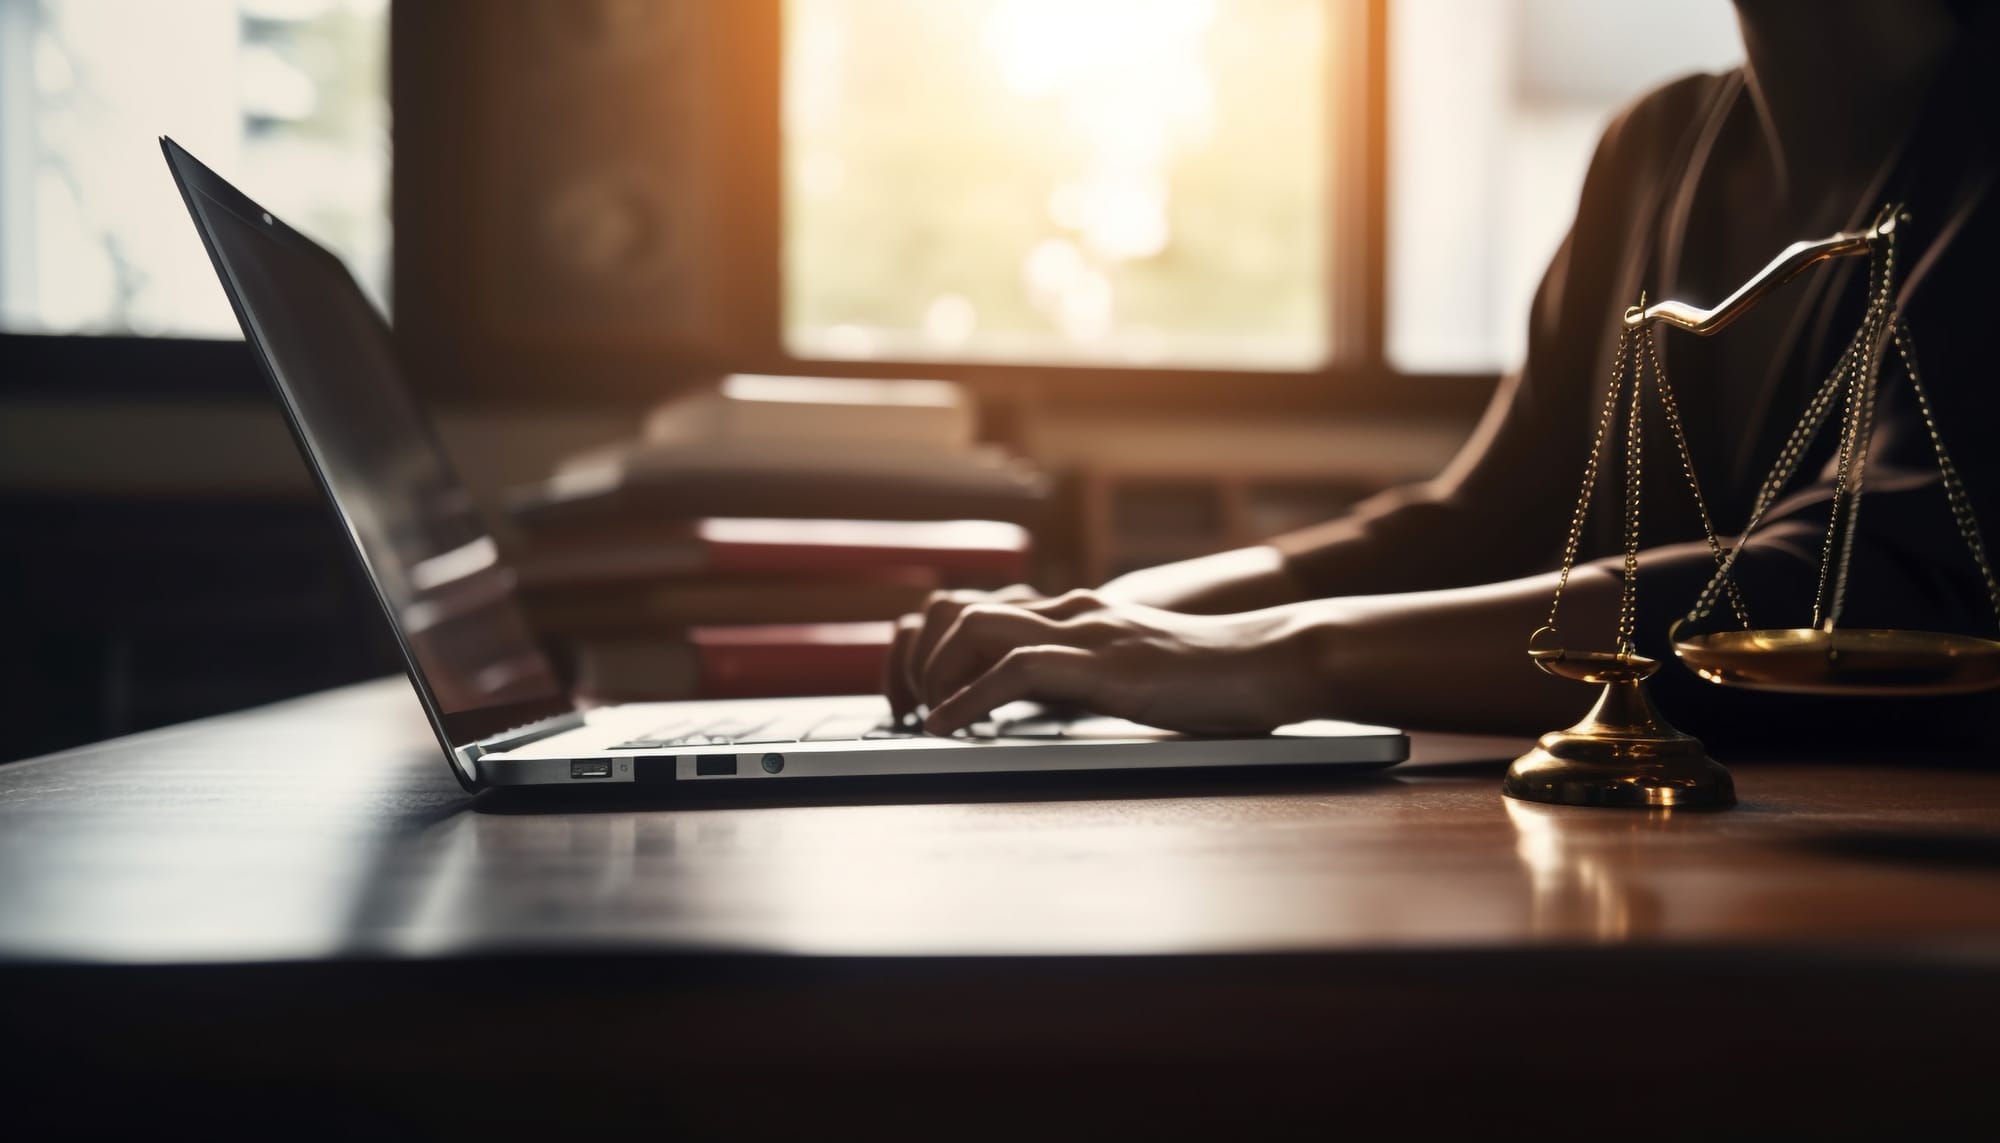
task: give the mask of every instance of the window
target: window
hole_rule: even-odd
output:
[[[1321,369],[1331,353],[1329,251],[1333,223],[1330,61],[1354,47],[1336,42],[1323,0],[789,0],[783,13],[783,336],[787,350],[802,359],[1006,361],[1047,364],[1198,367],[1300,371]]]
[[[1690,0],[1667,9],[1549,0],[760,0],[701,11],[720,27],[766,3],[774,12],[780,109],[774,342],[756,364],[812,363],[1066,366],[1328,374],[1335,360],[1409,374],[1490,373],[1519,362],[1529,295],[1569,220],[1593,141],[1618,106],[1674,74],[1732,66],[1742,54],[1727,0]],[[146,333],[233,337],[236,328],[158,160],[154,136],[169,132],[342,255],[380,303],[389,282],[387,0],[0,0],[0,332]],[[1386,83],[1352,82],[1372,66],[1363,16],[1387,19]],[[526,19],[505,6],[439,2],[438,21]],[[1362,141],[1369,120],[1386,120],[1387,173],[1372,180]],[[1370,224],[1386,228],[1378,269],[1358,255]]]
[[[0,318],[0,331],[22,333],[162,334],[235,339],[239,330],[161,160],[155,137],[167,133],[343,256],[378,303],[386,300],[390,242],[388,207],[389,142],[385,76],[387,0],[0,0]]]
[[[435,391],[541,397],[554,386],[639,403],[673,385],[727,370],[939,375],[1086,404],[1152,399],[1183,408],[1212,407],[1254,393],[1266,408],[1425,408],[1479,396],[1452,375],[1490,375],[1518,358],[1528,295],[1569,218],[1593,139],[1614,108],[1674,73],[1727,66],[1741,53],[1726,0],[1687,0],[1664,12],[1574,0],[571,0],[501,5],[484,0],[0,0],[0,331],[140,331],[229,335],[233,326],[166,180],[151,137],[167,130],[342,255],[379,299],[388,283],[386,26],[394,17],[402,172],[399,324]],[[600,256],[637,248],[636,271]]]
[[[1363,332],[1394,373],[1489,374],[1519,363],[1531,293],[1567,227],[1595,139],[1621,105],[1677,74],[1735,66],[1742,53],[1728,0],[1697,0],[1655,9],[1579,0],[973,0],[788,0],[783,27],[783,337],[787,351],[805,360],[954,361],[1318,372],[1357,358],[1332,332],[1353,329],[1360,292],[1383,290],[1382,329]],[[1363,152],[1336,131],[1352,113],[1386,117],[1388,172],[1375,216],[1387,232],[1380,284],[1341,246],[1360,244],[1370,212],[1343,213],[1338,196],[1364,194]],[[1370,65],[1356,13],[1387,17],[1386,108],[1346,107],[1372,88],[1342,81]]]
[[[1671,5],[1606,4],[1599,0],[1392,0],[1390,18],[1387,350],[1391,365],[1403,371],[1488,373],[1517,367],[1525,351],[1526,319],[1534,288],[1570,224],[1594,143],[1615,112],[1640,94],[1678,75],[1735,67],[1743,50],[1728,0],[1683,0]]]

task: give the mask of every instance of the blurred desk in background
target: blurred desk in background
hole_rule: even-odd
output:
[[[1557,1133],[1615,1121],[1621,1134],[1732,1134],[1942,1130],[1981,1114],[2000,1030],[2000,770],[1966,759],[1767,761],[1731,757],[1744,802],[1725,814],[1656,814],[1515,805],[1496,790],[1515,741],[1418,735],[1413,762],[1376,778],[1292,774],[904,782],[713,793],[673,803],[467,797],[452,781],[402,680],[385,680],[0,768],[0,1016],[17,1092],[113,1091],[122,1099],[30,1107],[71,1127],[200,1110],[209,1125],[298,1124],[334,1132],[612,1123],[761,1134],[853,1123],[977,1135],[1043,1128],[1197,1131],[1529,1118]]]
[[[1088,587],[1135,569],[1263,542],[1279,534],[1335,518],[1359,501],[1392,486],[1431,479],[1447,465],[1472,429],[1470,421],[1442,413],[1432,420],[1357,416],[1331,419],[1248,417],[1201,419],[1143,416],[1053,418],[1035,427],[1031,450],[1048,468],[1068,475],[1072,489],[1072,536],[1054,549],[1055,577],[1065,583]]]

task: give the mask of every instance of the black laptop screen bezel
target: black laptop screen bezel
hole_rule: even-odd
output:
[[[397,618],[396,610],[370,565],[360,539],[338,499],[253,317],[242,301],[239,285],[217,247],[206,211],[211,208],[225,210],[273,240],[322,263],[351,290],[360,290],[339,258],[288,225],[197,160],[171,139],[162,135],[160,141],[164,155],[238,321],[282,413],[294,443],[343,535],[354,564],[381,608],[404,663],[406,672],[459,783],[470,791],[481,785],[476,769],[457,750],[504,731],[575,711],[573,699],[560,690],[547,696],[450,712],[440,705]],[[419,428],[443,471],[455,482],[459,477],[432,424],[419,410]],[[364,298],[363,304],[393,352],[395,339],[387,323]]]

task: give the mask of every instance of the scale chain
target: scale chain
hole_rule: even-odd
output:
[[[1620,605],[1620,617],[1617,637],[1620,654],[1635,655],[1636,601],[1639,555],[1643,449],[1642,438],[1644,389],[1640,359],[1633,354],[1629,418],[1627,428],[1624,555]]]
[[[1872,429],[1876,388],[1894,278],[1896,240],[1893,232],[1870,265],[1868,303],[1858,344],[1862,349],[1849,376],[1832,500],[1830,504],[1814,602],[1812,626],[1831,631],[1843,607]],[[1842,528],[1842,507],[1846,508],[1846,527]]]
[[[1719,569],[1726,564],[1725,551],[1715,528],[1700,485],[1678,406],[1658,353],[1656,335],[1649,326],[1645,333],[1645,349],[1665,417],[1674,437],[1684,473],[1695,501],[1707,544]],[[1733,579],[1726,579],[1725,584],[1737,619],[1746,630],[1751,626],[1747,608]]]
[[[1997,624],[2000,624],[2000,583],[1988,559],[1979,526],[1971,508],[1968,494],[1944,443],[1926,389],[1918,375],[1912,334],[1906,321],[1898,316],[1892,327],[1891,336],[1909,380],[1939,464],[1946,493],[1958,529],[1982,577]]]
[[[1705,619],[1712,611],[1717,594],[1725,583],[1733,583],[1730,574],[1748,539],[1794,477],[1812,440],[1816,439],[1866,341],[1869,323],[1865,323],[1852,340],[1786,440],[1772,468],[1761,485],[1743,529],[1714,578],[1706,586],[1686,618],[1689,622]]]
[[[1879,368],[1871,368],[1863,373],[1864,384],[1859,425],[1856,431],[1855,466],[1849,491],[1848,509],[1842,537],[1840,558],[1833,583],[1825,624],[1827,631],[1837,626],[1844,607],[1855,540],[1859,533],[1859,518],[1863,499],[1862,495],[1879,403]]]
[[[1996,621],[2000,625],[2000,577],[1994,573],[1965,485],[1945,445],[1929,395],[1918,371],[1912,329],[1893,307],[1896,242],[1892,233],[1869,264],[1869,302],[1861,326],[1787,439],[1758,493],[1742,535],[1685,618],[1694,622],[1710,616],[1722,588],[1737,590],[1730,573],[1744,543],[1795,475],[1812,440],[1816,439],[1835,403],[1846,396],[1841,443],[1814,607],[1814,627],[1834,627],[1843,609],[1874,418],[1878,404],[1881,360],[1888,345],[1893,344],[1928,434],[1957,529],[1976,566]]]
[[[1587,459],[1582,487],[1565,544],[1562,562],[1546,627],[1555,629],[1563,593],[1574,565],[1607,440],[1622,406],[1626,408],[1623,569],[1617,637],[1619,654],[1636,655],[1637,594],[1642,507],[1644,398],[1648,367],[1698,511],[1706,540],[1718,567],[1718,580],[1725,584],[1738,620],[1748,629],[1748,615],[1737,585],[1725,575],[1734,553],[1723,546],[1702,493],[1682,419],[1663,366],[1652,331],[1626,327],[1620,331],[1604,405]],[[1642,292],[1638,308],[1643,310],[1646,299]],[[1624,387],[1629,376],[1631,386],[1629,397]]]
[[[1747,606],[1731,573],[1749,538],[1794,478],[1837,403],[1843,406],[1832,493],[1814,603],[1813,626],[1831,632],[1844,607],[1878,405],[1883,358],[1892,343],[1907,376],[1933,446],[1956,525],[1977,567],[1996,619],[2000,623],[2000,580],[1989,561],[1962,479],[1945,446],[1929,396],[1917,372],[1912,334],[1892,305],[1897,253],[1895,235],[1890,231],[1869,264],[1867,304],[1861,325],[1789,434],[1760,487],[1740,536],[1733,545],[1721,541],[1701,488],[1685,426],[1651,328],[1626,324],[1620,331],[1603,406],[1587,457],[1580,495],[1570,521],[1546,628],[1554,636],[1562,598],[1573,570],[1608,442],[1621,410],[1626,411],[1623,565],[1617,633],[1618,655],[1635,656],[1643,465],[1644,403],[1648,367],[1717,569],[1683,622],[1707,618],[1725,590],[1736,618],[1746,631],[1751,627]],[[1638,312],[1646,308],[1642,292]]]
[[[1632,337],[1631,329],[1621,329],[1605,403],[1586,463],[1581,494],[1573,514],[1564,549],[1561,566],[1546,626],[1554,630],[1564,589],[1574,566],[1600,467],[1600,457],[1618,409]]]
[[[1845,489],[1847,513],[1841,528],[1838,562],[1833,574],[1830,596],[1825,605],[1823,623],[1817,605],[1814,625],[1828,631],[1836,627],[1843,609],[1862,500],[1862,494],[1876,411],[1879,353],[1878,349],[1870,352],[1870,367],[1857,372],[1854,384],[1856,406],[1850,435],[1853,442],[1852,469]],[[1829,541],[1839,519],[1836,513],[1829,518]],[[1836,495],[1835,512],[1840,498]]]

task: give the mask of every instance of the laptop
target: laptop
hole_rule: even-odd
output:
[[[1025,707],[970,734],[941,737],[889,725],[888,703],[878,696],[636,703],[585,708],[566,691],[523,614],[511,572],[399,368],[393,334],[338,259],[233,187],[170,139],[160,139],[166,159],[247,339],[258,357],[299,447],[393,629],[413,688],[457,780],[468,789],[520,786],[627,786],[938,774],[1299,766],[1380,768],[1407,758],[1407,736],[1388,728],[1331,721],[1301,722],[1258,737],[1200,739],[1101,717],[1060,718]]]

